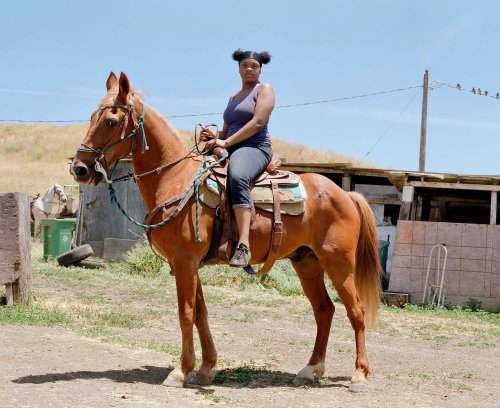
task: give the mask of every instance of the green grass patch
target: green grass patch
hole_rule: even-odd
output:
[[[270,371],[266,369],[258,368],[252,365],[248,365],[244,364],[244,365],[238,367],[219,370],[216,375],[215,380],[215,384],[227,384],[231,383],[236,384],[248,386],[252,381],[257,381],[263,377],[269,375]]]
[[[272,371],[267,367],[276,366],[276,361],[269,361],[267,364],[259,365],[254,361],[239,362],[231,361],[219,361],[221,366],[226,365],[227,367],[218,371],[216,375],[214,383],[227,385],[246,386],[256,384],[260,386],[288,386],[292,384],[295,376],[291,374],[273,370]]]
[[[211,401],[215,403],[222,403],[235,405],[236,403],[237,402],[228,397],[217,394],[215,394],[214,390],[208,389],[201,389],[199,392],[202,394],[205,399]]]
[[[455,307],[450,309],[444,308],[440,308],[433,306],[421,306],[408,304],[402,308],[398,308],[382,305],[382,309],[393,314],[409,314],[438,317],[460,320],[483,322],[491,323],[496,325],[500,325],[500,313],[491,312],[480,310],[473,311],[473,310],[460,307]]]
[[[37,305],[29,306],[16,305],[12,307],[0,307],[0,323],[31,325],[34,326],[66,326],[71,323],[71,319],[63,311],[53,308],[42,307]]]

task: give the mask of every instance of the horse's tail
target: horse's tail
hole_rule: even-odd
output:
[[[356,288],[365,308],[365,323],[367,327],[371,327],[375,326],[378,320],[380,299],[380,291],[381,287],[380,283],[381,273],[382,270],[380,265],[378,247],[378,240],[374,215],[367,201],[361,194],[354,192],[349,192],[348,194],[356,206],[360,217],[360,234],[358,240],[356,255],[356,263],[354,277]]]

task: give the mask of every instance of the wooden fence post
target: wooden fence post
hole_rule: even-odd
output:
[[[0,234],[2,239],[0,241],[0,285],[6,285],[7,304],[21,303],[26,305],[31,302],[31,248],[30,225],[30,215],[29,198],[27,194],[21,193],[8,193],[4,194],[0,194]]]
[[[403,188],[402,201],[400,209],[399,220],[411,220],[411,214],[412,206],[414,198],[414,187],[412,186],[405,185]]]

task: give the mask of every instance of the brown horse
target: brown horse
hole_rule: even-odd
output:
[[[324,374],[325,357],[332,319],[335,309],[325,287],[324,272],[328,275],[345,306],[355,334],[356,350],[355,372],[351,380],[351,390],[366,390],[369,367],[365,347],[365,326],[374,323],[378,316],[380,271],[375,224],[373,214],[366,200],[359,194],[345,192],[329,179],[317,174],[302,174],[301,178],[306,188],[308,199],[305,213],[300,216],[283,216],[283,237],[279,258],[290,258],[312,307],[317,325],[317,334],[314,348],[308,364],[297,373],[295,384],[307,384]],[[97,170],[96,160],[107,168],[131,151],[139,188],[149,211],[183,192],[194,177],[200,163],[199,159],[190,154],[178,137],[174,128],[154,109],[144,104],[131,88],[128,77],[122,72],[119,79],[111,72],[107,81],[107,94],[91,117],[90,127],[72,163],[70,171],[77,182],[94,185],[103,181],[105,175]],[[195,365],[193,325],[198,329],[202,351],[202,364],[196,376],[190,376],[203,385],[213,381],[217,355],[208,322],[208,315],[198,272],[200,262],[208,251],[214,224],[215,210],[201,205],[199,212],[199,232],[202,242],[196,242],[196,215],[194,198],[168,222],[151,232],[151,244],[167,259],[175,276],[178,299],[178,311],[182,336],[182,352],[179,366],[170,373],[164,383],[168,386],[183,386]],[[258,210],[250,235],[253,264],[264,263],[270,246],[272,214]],[[165,211],[159,211],[152,223],[160,222],[172,213],[176,203],[172,203]]]

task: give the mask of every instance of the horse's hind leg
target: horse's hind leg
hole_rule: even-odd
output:
[[[352,376],[350,389],[353,391],[362,391],[366,390],[367,384],[367,377],[369,373],[369,366],[366,354],[365,339],[365,310],[356,290],[354,279],[354,265],[355,267],[354,254],[350,257],[349,252],[340,252],[333,256],[325,257],[321,257],[321,263],[331,280],[346,309],[348,317],[355,333],[356,351],[355,374]]]
[[[294,380],[294,385],[302,385],[314,383],[314,376],[319,378],[324,374],[325,366],[325,356],[330,332],[331,324],[335,309],[333,304],[327,292],[324,281],[324,272],[316,256],[312,252],[300,262],[291,262],[298,275],[303,289],[312,306],[317,326],[317,330],[316,339],[313,351],[308,364],[297,375]]]

